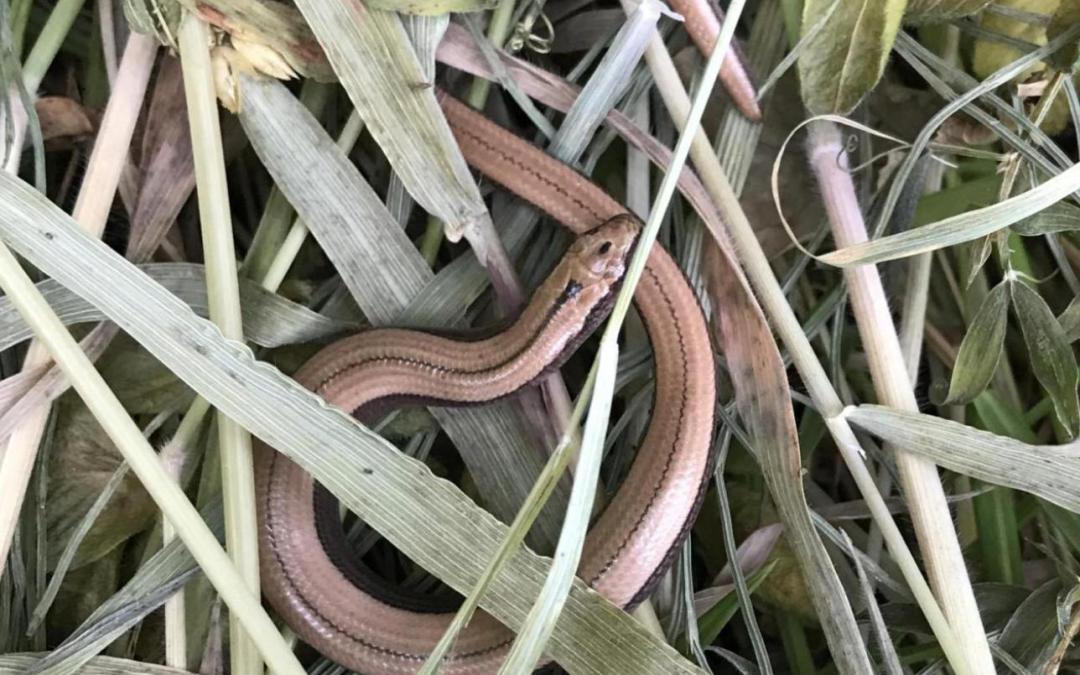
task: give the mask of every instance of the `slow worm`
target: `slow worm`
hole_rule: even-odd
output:
[[[640,224],[595,184],[447,95],[440,96],[443,108],[467,161],[485,175],[551,214],[579,237],[515,322],[505,331],[481,341],[463,341],[411,330],[375,329],[339,341],[322,350],[299,370],[295,379],[341,408],[367,420],[373,407],[402,397],[440,405],[470,405],[507,396],[558,366],[606,315]],[[635,295],[635,303],[647,329],[655,359],[655,397],[651,422],[628,476],[589,532],[578,575],[615,604],[629,609],[645,598],[668,567],[693,522],[708,483],[715,394],[713,355],[704,318],[684,275],[667,252],[655,246]],[[454,610],[453,597],[416,596],[372,575],[346,546],[335,499],[298,466],[264,445],[255,452],[263,589],[270,603],[302,639],[336,662],[367,675],[415,673],[446,628]],[[447,675],[476,675],[495,673],[512,640],[512,633],[487,614],[479,613],[461,635],[441,672]]]

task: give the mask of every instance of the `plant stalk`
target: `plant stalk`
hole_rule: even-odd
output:
[[[823,416],[841,454],[875,521],[882,530],[886,543],[956,673],[973,674],[950,626],[932,593],[863,460],[865,454],[843,414],[843,405],[826,374],[785,295],[728,180],[705,135],[699,132],[691,148],[691,156],[700,177],[727,223],[727,231],[737,251],[739,259],[764,311],[789,352],[819,412]],[[663,42],[657,36],[646,51],[646,58],[666,107],[678,128],[682,128],[689,111],[689,98]],[[852,641],[861,640],[854,616],[831,617],[839,630]],[[836,664],[840,672],[862,672],[864,665],[860,662]],[[836,645],[835,653],[843,653],[843,645]]]
[[[229,607],[231,615],[247,626],[263,654],[279,675],[304,675],[305,671],[279,634],[256,595],[249,591],[225,552],[198,512],[163,466],[159,458],[120,402],[30,279],[6,244],[0,242],[0,285],[22,317],[68,377],[90,411],[116,446],[155,502],[173,524],[190,552]]]
[[[226,338],[243,341],[238,276],[217,103],[209,51],[211,37],[207,25],[194,14],[186,14],[181,24],[178,38],[191,133],[205,265],[210,317]],[[216,417],[221,464],[227,548],[248,590],[259,595],[258,531],[251,438],[246,429],[219,412]],[[263,666],[255,644],[236,621],[229,621],[232,671],[235,675],[262,675]]]
[[[968,662],[978,672],[994,672],[993,661],[937,468],[932,462],[897,449],[896,460],[901,482],[931,583]],[[879,401],[884,405],[915,412],[918,408],[907,366],[880,277],[874,264],[844,269],[852,306]],[[809,125],[809,160],[818,180],[836,243],[840,248],[867,241],[868,234],[848,166],[841,135],[833,123],[820,121]]]
[[[85,231],[100,238],[115,195],[149,79],[158,44],[151,38],[133,33],[126,47],[118,75],[118,84],[124,85],[109,100],[72,215]],[[0,456],[0,483],[4,488],[0,493],[0,573],[4,568],[32,468],[51,408],[44,405],[32,411],[11,434]],[[22,366],[24,372],[40,368],[50,362],[48,351],[38,341],[32,341]]]

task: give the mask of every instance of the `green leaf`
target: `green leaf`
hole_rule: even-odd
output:
[[[1060,34],[1080,22],[1080,0],[1063,0],[1054,13],[1047,28],[1047,37],[1052,40]],[[1060,71],[1076,74],[1080,69],[1080,41],[1074,41],[1057,52],[1049,58],[1053,66]]]
[[[814,114],[837,113],[848,114],[875,85],[881,76],[907,4],[907,0],[840,0],[840,4],[822,29],[808,39],[798,61],[802,98],[805,106]],[[833,0],[805,0],[802,23],[804,32],[833,4]]]
[[[996,204],[957,215],[908,231],[843,248],[820,257],[821,262],[840,267],[883,262],[937,250],[986,236],[1046,209],[1077,190],[1080,185],[1080,165],[1075,165],[1035,188]]]
[[[946,404],[967,403],[980,394],[988,385],[995,371],[1003,349],[1008,306],[1007,282],[1002,282],[990,291],[975,316],[961,344],[951,379]]]
[[[739,607],[738,599],[735,593],[730,593],[718,602],[698,619],[699,625],[698,629],[702,643],[707,645],[712,643],[735,614]],[[746,579],[749,592],[754,592],[767,577],[778,562],[774,559]]]
[[[1061,326],[1042,297],[1024,283],[1017,282],[1009,284],[1013,305],[1020,323],[1030,356],[1032,368],[1037,378],[1051,397],[1058,418],[1072,438],[1080,431],[1080,401],[1077,390],[1080,379],[1074,352]]]
[[[989,4],[992,0],[909,0],[904,15],[904,22],[910,24],[929,22],[942,22],[974,14]]]
[[[64,675],[93,672],[91,668],[97,654],[156,609],[197,574],[199,569],[189,550],[178,538],[164,545],[139,567],[123,587],[99,605],[90,616],[58,645],[31,668],[17,671],[29,675],[46,671],[52,675]],[[224,538],[222,505],[219,499],[209,503],[201,509],[201,515],[219,540]],[[189,605],[191,599],[189,586]]]
[[[1056,636],[1057,630],[1056,610],[1058,594],[1062,588],[1060,579],[1054,578],[1035,589],[1015,611],[1003,629],[997,642],[1002,653],[1007,654],[1017,662],[1034,670],[1033,666]]]
[[[1033,445],[934,416],[875,405],[860,405],[846,409],[846,416],[849,421],[871,433],[910,452],[926,457],[945,468],[989,483],[1017,489],[1036,495],[1074,512],[1080,513],[1080,445],[1076,442],[1067,445],[1049,446]]]
[[[1067,231],[1080,230],[1080,207],[1064,202],[1059,202],[1034,215],[1025,218],[1012,225],[1011,230],[1022,236],[1036,236]]]
[[[1057,319],[1065,334],[1066,340],[1071,343],[1080,338],[1080,297],[1074,297],[1068,306]]]

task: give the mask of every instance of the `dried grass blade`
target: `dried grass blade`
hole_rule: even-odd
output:
[[[194,316],[182,303],[104,245],[80,233],[70,218],[19,180],[0,175],[0,235],[31,262],[96,305],[207,400],[306,468],[357,514],[380,531],[405,554],[458,590],[470,589],[507,530],[450,483],[434,478],[425,466],[398,453],[392,446],[337,410],[329,409],[318,398],[267,364],[256,363],[248,348],[224,339],[212,325]],[[618,609],[576,580],[548,649],[551,656],[581,673],[625,672],[698,673],[702,672]],[[509,626],[519,626],[550,565],[532,552],[521,551],[509,563],[480,604]]]
[[[1080,462],[1080,446],[1077,442],[1056,446],[1036,446],[933,416],[874,405],[862,405],[846,409],[845,417],[858,426],[873,434],[923,456],[948,469],[986,482],[1013,488],[1037,495],[1076,513],[1080,513]]]
[[[486,217],[486,209],[436,100],[434,93],[397,14],[370,8],[359,2],[323,2],[319,0],[300,0],[297,5],[321,44],[339,79],[379,145],[409,192],[420,205],[447,224],[449,238],[456,240],[479,219]]]

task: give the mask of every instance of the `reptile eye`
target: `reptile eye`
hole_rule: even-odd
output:
[[[598,248],[598,254],[603,255],[608,253],[612,247],[612,243],[610,241],[606,241]]]

